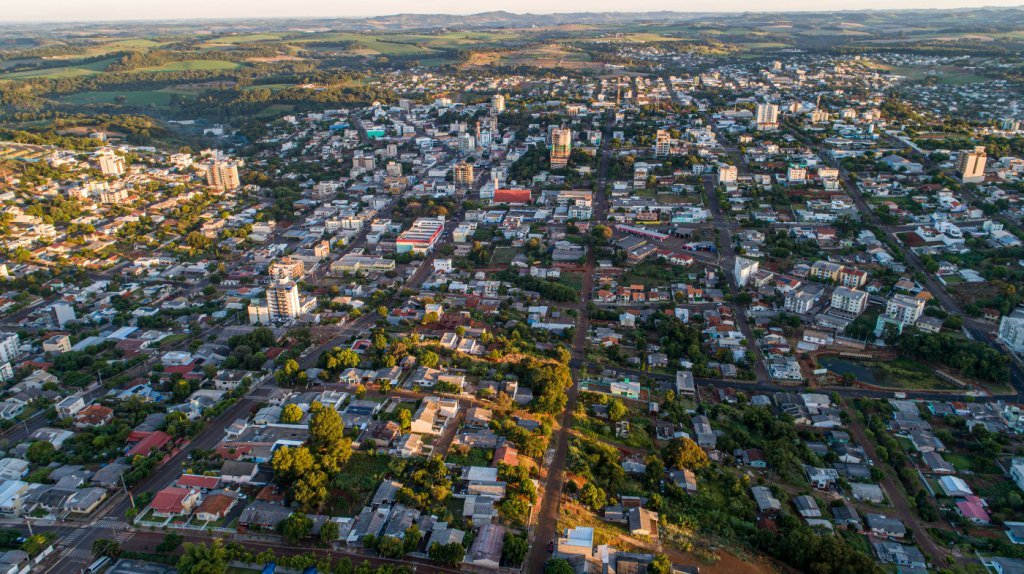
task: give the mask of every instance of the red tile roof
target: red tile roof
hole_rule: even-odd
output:
[[[178,487],[189,488],[212,489],[218,485],[220,478],[215,476],[208,476],[189,474],[182,474],[177,481]]]
[[[138,455],[147,456],[155,450],[160,449],[171,441],[171,436],[162,431],[155,431],[151,433],[144,433],[147,435],[140,440],[128,451],[127,456],[133,456]]]
[[[175,514],[183,512],[184,508],[184,502],[191,493],[189,489],[174,487],[168,487],[158,492],[154,497],[150,506],[154,511],[165,514]]]

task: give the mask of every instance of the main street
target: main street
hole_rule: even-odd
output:
[[[524,562],[525,572],[543,572],[548,557],[547,544],[557,537],[558,510],[564,485],[565,468],[572,423],[579,392],[579,368],[573,368],[573,384],[567,391],[567,404],[559,420],[559,426],[553,437],[544,461],[545,475],[543,491],[539,509],[535,512],[536,524],[531,536],[530,550]],[[578,301],[574,304],[578,318],[572,346],[572,364],[577,364],[585,358],[585,348],[590,321],[587,305],[593,289],[596,264],[596,256],[592,246],[588,251],[584,270],[582,286]],[[607,113],[602,134],[598,174],[594,198],[593,222],[605,222],[608,207],[607,192],[607,179],[610,157],[608,143],[611,139],[611,131],[614,125],[614,114]]]

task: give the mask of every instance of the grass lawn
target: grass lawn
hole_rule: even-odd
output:
[[[331,514],[345,516],[352,516],[359,511],[379,485],[388,469],[390,461],[389,457],[358,452],[353,454],[351,458],[343,470],[333,481],[332,495],[329,503],[331,507]]]
[[[445,461],[446,463],[457,464],[463,466],[479,466],[486,467],[491,465],[493,455],[493,451],[476,447],[468,449],[470,450],[464,455],[456,452],[457,448],[450,449]]]
[[[578,291],[582,290],[584,276],[583,273],[570,272],[568,273],[563,273],[560,278],[560,282],[569,286]]]
[[[290,104],[273,104],[253,115],[254,117],[262,119],[269,119],[292,112],[294,110],[294,106]]]
[[[515,256],[520,251],[516,248],[510,247],[497,247],[494,251],[489,265],[496,266],[509,265]]]
[[[170,335],[161,340],[159,344],[160,348],[167,348],[179,343],[189,337],[185,334],[173,334],[175,335]]]
[[[241,67],[239,63],[222,60],[186,60],[182,61],[170,62],[162,65],[140,68],[134,71],[139,72],[175,72],[193,70],[203,71],[224,70],[229,70]]]

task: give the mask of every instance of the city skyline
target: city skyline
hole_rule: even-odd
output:
[[[504,0],[486,0],[481,2],[467,3],[461,0],[442,0],[425,5],[404,0],[395,0],[376,5],[336,7],[320,0],[296,0],[285,5],[264,0],[253,2],[227,0],[214,5],[198,0],[185,0],[172,4],[155,5],[124,0],[103,0],[86,4],[73,0],[48,0],[33,4],[25,3],[7,7],[0,23],[116,21],[131,20],[176,20],[229,18],[234,19],[272,18],[356,18],[381,17],[402,14],[433,15],[439,14],[468,15],[496,11],[505,11],[517,14],[547,14],[615,12],[625,14],[636,14],[665,11],[683,13],[804,12],[980,8],[964,0],[899,0],[892,2],[881,0],[843,0],[831,2],[820,2],[809,0],[778,0],[754,5],[740,0],[727,0],[715,4],[712,11],[697,5],[680,4],[671,0],[649,0],[640,6],[609,0],[570,0],[560,3],[558,10],[551,10],[550,3],[534,0],[511,3]],[[987,0],[982,7],[1020,7],[1024,5],[1017,0]]]

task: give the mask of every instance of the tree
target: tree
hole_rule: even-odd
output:
[[[191,424],[186,414],[180,411],[174,411],[168,414],[164,420],[165,430],[169,435],[181,437],[186,435],[190,431]]]
[[[400,409],[398,413],[398,421],[403,431],[408,431],[411,427],[411,412],[407,409]]]
[[[320,535],[320,539],[323,544],[329,545],[338,540],[340,533],[338,523],[333,520],[326,520],[321,526]]]
[[[547,560],[544,569],[544,574],[575,574],[574,568],[565,559],[559,558]]]
[[[419,359],[419,362],[421,366],[429,368],[433,368],[437,366],[439,362],[439,357],[434,351],[427,350],[422,353]]]
[[[304,474],[292,485],[292,497],[300,506],[303,510],[312,511],[320,507],[326,500],[328,496],[327,481],[327,474],[321,470],[317,469]]]
[[[673,567],[671,562],[667,555],[663,554],[657,554],[649,566],[648,571],[649,574],[672,574],[673,570]]]
[[[419,528],[416,524],[412,524],[406,529],[404,539],[404,552],[408,553],[416,551],[418,548],[423,536]]]
[[[37,465],[44,466],[48,465],[53,461],[57,454],[55,447],[49,441],[39,440],[32,443],[28,448],[25,455],[27,460]]]
[[[304,414],[301,408],[297,404],[289,403],[283,407],[280,417],[280,422],[284,424],[296,424],[301,420]]]
[[[430,546],[428,553],[430,559],[443,565],[448,566],[456,566],[463,560],[465,553],[465,549],[460,543],[454,542],[447,544],[441,544],[436,542]]]
[[[226,574],[228,567],[227,552],[220,540],[215,540],[211,545],[198,544],[186,544],[184,553],[177,562],[177,573],[182,574]]]
[[[120,556],[122,551],[119,543],[113,540],[100,538],[95,540],[92,544],[91,550],[94,557],[98,557],[107,556],[115,559]]]
[[[664,455],[665,461],[670,467],[679,469],[686,468],[693,470],[701,469],[709,464],[707,454],[691,439],[684,437],[680,439],[673,439],[666,450]]]
[[[305,446],[294,447],[282,446],[275,451],[271,461],[271,466],[274,471],[275,482],[284,486],[290,485],[300,477],[305,475],[312,471],[315,465],[315,460],[310,450]]]
[[[160,544],[156,548],[157,553],[170,553],[180,546],[184,540],[184,538],[181,534],[174,532],[167,532],[164,536]]]
[[[297,361],[293,359],[289,359],[284,364],[282,368],[275,373],[275,379],[278,384],[288,386],[298,386],[306,383],[308,378],[305,372],[300,367]]]
[[[526,538],[509,533],[506,533],[503,540],[502,555],[502,559],[508,564],[515,566],[520,565],[525,558],[529,548]]]
[[[623,419],[628,415],[628,409],[622,401],[616,398],[611,401],[608,406],[608,416],[614,423]]]
[[[591,482],[587,482],[582,489],[579,498],[581,503],[596,511],[604,507],[607,502],[607,495],[602,489],[596,486]]]
[[[313,521],[306,514],[300,513],[293,513],[281,523],[281,531],[286,540],[294,544],[308,537],[313,529]]]
[[[311,449],[318,457],[319,466],[327,472],[338,472],[351,456],[351,439],[344,438],[344,425],[340,415],[335,409],[323,406],[320,402],[313,402],[310,408],[311,417],[309,424],[309,444]]]
[[[396,537],[392,536],[385,536],[377,541],[377,549],[380,555],[385,558],[396,559],[402,557],[405,553],[405,547],[403,541]]]

